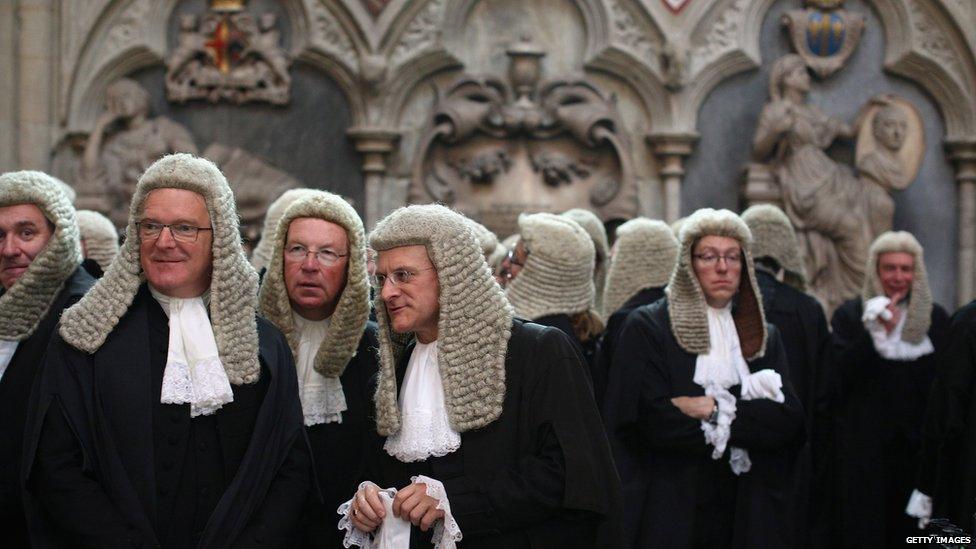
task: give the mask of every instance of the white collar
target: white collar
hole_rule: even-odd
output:
[[[314,370],[314,363],[319,350],[328,333],[332,317],[321,320],[309,320],[292,310],[295,329],[299,337],[297,354],[295,358],[299,389],[299,394],[303,410],[304,424],[308,426],[326,423],[342,423],[342,411],[348,410],[340,379],[336,377],[325,377]]]
[[[385,441],[384,448],[387,453],[403,462],[421,461],[433,456],[444,456],[457,450],[461,443],[460,434],[451,427],[446,410],[442,381],[438,361],[437,341],[427,344],[417,342],[409,360],[399,394],[398,403],[402,419],[401,429]]]
[[[233,401],[233,392],[219,355],[212,327],[204,301],[210,294],[192,298],[178,298],[165,295],[150,286],[150,291],[169,318],[169,340],[166,365],[162,383],[160,402],[166,404],[190,404],[191,417],[213,414],[224,405]]]

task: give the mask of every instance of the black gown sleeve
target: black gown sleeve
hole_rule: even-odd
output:
[[[298,529],[305,503],[311,495],[312,478],[311,471],[312,463],[305,434],[302,432],[294,441],[287,457],[274,478],[262,505],[252,516],[251,522],[246,526],[235,545],[237,547],[265,547],[270,541],[272,545],[285,546],[291,542]]]
[[[628,438],[626,431],[639,435],[643,446],[700,453],[707,450],[700,420],[687,416],[671,402],[671,397],[682,396],[673,394],[670,372],[666,363],[665,343],[660,338],[666,328],[650,323],[640,308],[629,315],[623,326],[613,358],[614,367],[620,370],[614,384],[618,389],[615,393],[620,399],[616,429],[623,438]]]
[[[859,385],[877,375],[878,360],[871,337],[860,319],[861,308],[857,306],[858,301],[848,301],[835,311],[831,321],[833,340],[831,352],[832,363],[831,374],[835,394],[842,398]]]
[[[745,400],[738,397],[736,407],[736,416],[731,426],[729,444],[748,449],[779,450],[790,444],[799,442],[798,435],[803,431],[804,417],[802,406],[793,388],[785,353],[781,339],[774,327],[768,325],[769,334],[765,359],[769,367],[781,375],[782,389],[785,399],[783,403],[767,399]]]
[[[82,547],[143,547],[138,530],[130,526],[116,508],[97,480],[85,471],[82,450],[66,418],[59,402],[55,399],[49,405],[40,434],[31,478],[32,490],[43,509],[63,530],[73,546]]]
[[[452,512],[466,538],[499,533],[524,528],[567,510],[590,511],[603,514],[609,511],[606,494],[616,488],[602,483],[606,474],[615,479],[605,437],[586,374],[586,368],[567,336],[555,329],[544,329],[531,356],[519,357],[525,369],[519,400],[520,428],[531,434],[531,452],[525,454],[512,466],[482,475],[469,474],[443,481]]]

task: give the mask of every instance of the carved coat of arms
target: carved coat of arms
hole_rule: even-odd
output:
[[[562,211],[576,207],[590,208],[605,220],[616,218],[626,219],[636,215],[636,189],[628,142],[613,99],[584,78],[560,77],[540,81],[543,53],[526,40],[509,49],[510,67],[508,78],[464,75],[442,91],[419,142],[413,166],[410,200],[417,203],[433,201],[449,204],[479,221],[502,236],[515,232],[518,214],[524,211]]]
[[[809,68],[820,78],[825,78],[843,67],[853,52],[860,40],[866,21],[864,14],[849,12],[843,8],[844,0],[807,0],[805,9],[788,11],[783,17],[783,24],[787,27],[792,47],[803,59]]]
[[[277,17],[269,12],[256,17],[244,10],[244,0],[213,0],[207,13],[202,15],[188,14],[181,16],[178,44],[167,59],[166,89],[168,101],[182,103],[192,100],[206,100],[212,102],[224,100],[239,104],[258,101],[281,105],[289,103],[291,79],[289,72],[290,58],[281,46],[281,34],[277,27]]]

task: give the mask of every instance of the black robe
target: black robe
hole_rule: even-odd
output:
[[[938,365],[931,389],[923,427],[922,456],[917,475],[916,488],[933,499],[933,518],[946,518],[971,534],[976,531],[974,520],[976,513],[976,401],[973,397],[976,386],[976,300],[958,310],[952,317],[947,346]]]
[[[337,508],[355,492],[360,482],[365,479],[365,454],[374,447],[378,438],[372,423],[372,402],[373,380],[378,368],[377,358],[378,346],[375,323],[369,322],[361,339],[356,354],[350,361],[340,378],[348,409],[342,413],[342,422],[321,424],[306,428],[312,451],[318,484],[322,499],[310,498],[305,513],[302,542],[305,547],[341,547],[344,533],[336,528]]]
[[[605,331],[600,340],[591,369],[591,377],[594,388],[594,393],[598,407],[602,411],[604,407],[604,401],[609,375],[609,371],[612,367],[612,358],[614,349],[624,322],[631,311],[641,306],[651,304],[664,296],[664,286],[654,288],[644,288],[632,296],[616,311],[612,313],[608,319]]]
[[[454,516],[464,536],[459,548],[562,548],[615,546],[617,530],[614,522],[619,506],[619,486],[607,443],[579,355],[561,331],[515,319],[505,361],[506,391],[501,417],[485,427],[461,433],[461,448],[450,454],[412,463],[402,463],[376,446],[368,478],[382,487],[407,487],[412,476],[424,474],[443,483]],[[416,526],[412,530],[411,547],[431,547],[425,537]],[[413,347],[409,348],[397,367],[397,383],[401,385]]]
[[[840,488],[836,501],[842,514],[841,534],[844,546],[852,547],[901,545],[906,536],[919,535],[915,520],[906,515],[904,511],[914,484],[922,437],[921,431],[928,392],[948,336],[948,316],[938,304],[933,307],[928,335],[936,351],[913,361],[895,361],[882,358],[876,351],[869,333],[862,323],[862,304],[860,298],[843,303],[832,317],[833,336],[832,366],[837,387],[837,454]]]
[[[832,388],[827,372],[827,358],[830,348],[830,332],[822,307],[813,297],[775,279],[772,275],[757,269],[756,274],[767,322],[776,326],[782,339],[794,388],[805,412],[806,444],[801,448],[796,464],[793,520],[796,526],[795,540],[803,540],[807,547],[820,547],[829,545],[835,533],[834,528],[839,518],[831,502],[836,493],[833,466],[832,411],[831,406]]]
[[[792,387],[787,360],[777,329],[767,323],[768,338],[765,355],[747,363],[751,372],[770,368],[781,374],[785,403],[764,399],[745,401],[738,398],[740,386],[728,389],[737,397],[737,409],[728,445],[748,449],[752,463],[751,470],[737,477],[731,471],[727,451],[718,461],[711,458],[712,447],[705,442],[700,420],[688,417],[669,400],[679,396],[704,396],[704,389],[693,381],[697,356],[683,350],[672,334],[666,298],[633,310],[625,321],[613,359],[606,400],[607,407],[605,419],[624,487],[624,519],[625,547],[793,547],[789,518],[792,464],[798,447],[803,441],[803,409]]]
[[[588,373],[596,359],[596,354],[599,337],[596,337],[586,342],[581,341],[577,336],[573,327],[570,316],[562,313],[558,313],[537,318],[530,321],[544,326],[554,327],[565,333],[584,360]]]
[[[284,546],[294,544],[312,473],[291,351],[278,329],[257,317],[261,373],[258,383],[232,387],[235,399],[212,415],[189,419],[189,405],[161,405],[160,392],[169,328],[161,309],[143,284],[130,307],[98,351],[89,355],[68,345],[56,333],[48,347],[31,404],[24,460],[25,503],[34,547],[184,546],[189,539],[204,547]]]
[[[94,279],[80,266],[67,279],[33,333],[20,342],[0,382],[0,530],[3,534],[4,545],[11,547],[27,546],[28,540],[27,526],[23,508],[19,481],[24,430],[32,384],[50,338],[64,309],[76,303],[94,284]]]

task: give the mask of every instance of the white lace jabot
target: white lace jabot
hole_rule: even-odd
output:
[[[889,360],[902,361],[911,361],[934,352],[934,348],[928,336],[916,345],[902,340],[902,333],[907,317],[907,307],[902,303],[898,305],[902,310],[901,317],[892,331],[888,333],[881,320],[889,320],[893,314],[887,309],[891,300],[885,296],[878,296],[868,300],[864,304],[862,318],[862,322],[870,335],[874,346],[879,355]]]
[[[326,423],[342,423],[342,412],[348,409],[342,386],[339,378],[323,376],[315,371],[314,366],[315,359],[321,345],[327,336],[331,319],[316,321],[306,319],[293,311],[293,318],[299,337],[298,355],[296,361],[300,399],[302,405],[305,425],[309,426]]]
[[[712,459],[719,459],[725,452],[731,433],[731,425],[736,416],[737,399],[727,390],[738,383],[741,387],[740,396],[741,400],[770,399],[780,403],[785,401],[780,374],[770,368],[751,373],[742,353],[730,305],[720,309],[708,307],[707,314],[710,342],[709,353],[697,356],[693,381],[704,388],[706,395],[714,398],[718,407],[718,418],[715,424],[702,420],[701,426],[707,444],[713,446]],[[751,460],[746,449],[732,447],[730,453],[730,467],[736,475],[748,472],[751,468]]]
[[[233,401],[233,392],[219,355],[212,327],[204,300],[207,296],[183,299],[164,295],[150,286],[150,291],[169,318],[169,345],[161,392],[161,404],[190,404],[191,417],[213,414],[224,405]]]
[[[451,428],[445,406],[444,393],[437,359],[437,341],[427,344],[417,343],[410,357],[400,391],[398,402],[402,420],[400,430],[385,441],[384,448],[388,454],[403,462],[421,461],[432,456],[444,456],[457,450],[461,443],[460,435]]]

